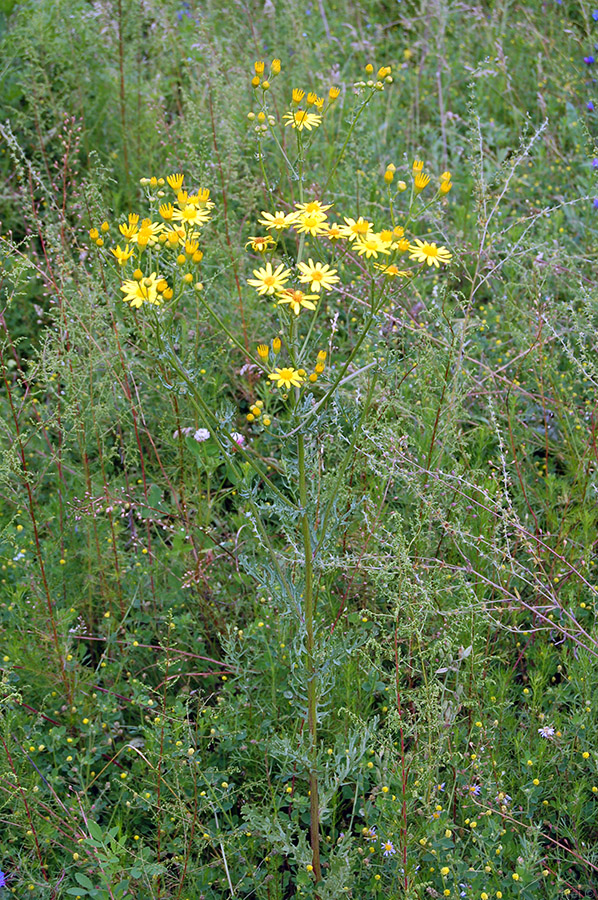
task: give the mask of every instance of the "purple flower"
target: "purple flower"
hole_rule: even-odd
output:
[[[595,57],[592,55],[588,56],[585,56],[583,59],[584,63],[589,66],[590,65],[592,65],[595,61]]]
[[[384,851],[383,855],[386,857],[390,856],[396,853],[393,843],[390,841],[385,841],[382,845]]]
[[[0,871],[0,888],[5,886],[6,882],[6,877],[4,872]]]
[[[594,105],[593,101],[589,100],[587,104],[587,110],[591,112],[593,112],[595,108]]]
[[[594,208],[598,209],[598,197],[596,197],[595,199],[594,197],[593,204]]]
[[[594,158],[592,162],[592,168],[597,169],[598,169],[598,158]]]
[[[597,9],[593,11],[592,16],[593,20],[598,22],[598,9]]]

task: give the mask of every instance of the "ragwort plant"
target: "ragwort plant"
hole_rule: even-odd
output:
[[[256,62],[253,81],[260,111],[252,114],[263,180],[268,184],[263,158],[265,135],[275,145],[300,196],[293,206],[263,211],[258,221],[265,231],[248,237],[246,246],[263,260],[247,281],[267,308],[265,331],[276,313],[275,333],[252,350],[218,313],[210,299],[210,289],[219,276],[206,257],[214,208],[208,188],[186,188],[184,174],[143,178],[149,214],[131,213],[112,239],[108,222],[90,228],[107,284],[114,282],[110,260],[116,261],[124,301],[138,317],[139,337],[165,388],[191,404],[202,428],[185,439],[190,450],[196,442],[212,441],[225,460],[229,476],[241,498],[259,549],[247,567],[259,587],[292,623],[294,707],[303,722],[296,747],[283,747],[298,776],[306,778],[309,801],[309,857],[299,834],[286,838],[285,851],[295,848],[295,861],[310,877],[302,882],[306,891],[330,897],[342,886],[334,876],[328,888],[322,886],[321,819],[350,775],[350,765],[321,791],[322,748],[319,733],[339,662],[352,646],[346,635],[337,642],[317,620],[316,607],[330,608],[330,590],[337,576],[333,548],[340,490],[375,392],[377,361],[357,365],[360,349],[380,324],[383,311],[427,269],[450,263],[452,254],[444,247],[413,234],[422,215],[451,191],[451,173],[442,173],[433,197],[424,203],[422,195],[432,180],[420,161],[414,161],[408,182],[395,180],[396,166],[389,164],[384,175],[387,202],[383,228],[376,230],[372,221],[360,215],[332,217],[333,199],[326,194],[362,111],[392,83],[391,67],[367,68],[368,81],[356,83],[356,105],[347,134],[323,186],[313,196],[309,166],[310,153],[317,148],[318,129],[333,112],[339,89],[331,86],[327,98],[293,87],[280,123],[271,110],[272,83],[282,70],[280,60],[273,60],[267,74],[264,62]],[[189,290],[198,298],[207,321],[244,355],[254,397],[244,420],[250,425],[247,439],[235,430],[235,409],[216,410],[207,403],[195,376],[202,358],[182,358],[177,348]],[[333,297],[338,285],[355,279],[365,286],[362,318],[349,345],[340,353],[335,341],[335,321],[325,322],[325,296]],[[332,480],[321,495],[314,482],[322,435],[339,416],[346,421],[346,449]],[[366,735],[349,734],[355,765],[364,751]],[[263,814],[246,811],[247,820],[265,826],[274,839],[276,822],[263,823]],[[291,127],[294,140],[283,145],[283,129]],[[264,465],[258,439],[268,448],[268,465]],[[391,840],[383,848],[385,857],[396,853]],[[234,887],[223,855],[231,894]]]

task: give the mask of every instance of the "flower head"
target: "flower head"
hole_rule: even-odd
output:
[[[162,302],[158,296],[158,290],[157,286],[159,279],[155,272],[152,272],[150,276],[124,282],[120,290],[124,293],[123,302],[128,302],[133,308],[140,308],[145,303],[149,303],[154,305],[158,305]]]
[[[322,118],[319,114],[307,112],[306,110],[299,109],[285,113],[282,118],[286,121],[286,126],[291,125],[292,128],[302,132],[303,128],[309,131],[313,128],[317,128],[321,124]]]
[[[382,843],[383,855],[386,857],[393,855],[396,851],[392,842],[388,840]]]
[[[167,184],[170,186],[173,191],[177,192],[181,189],[184,179],[184,175],[179,173],[177,174],[173,174],[166,177]]]
[[[278,305],[289,304],[295,315],[299,315],[301,308],[306,308],[312,310],[316,308],[315,304],[311,301],[319,299],[318,294],[305,294],[303,291],[295,289],[285,289],[278,294]]]
[[[329,289],[340,280],[337,274],[337,270],[332,268],[328,264],[314,263],[310,257],[307,263],[301,262],[297,265],[302,274],[299,279],[301,283],[309,283],[311,290],[318,293],[322,288]]]
[[[365,236],[373,230],[373,223],[367,221],[360,216],[357,220],[350,218],[344,217],[345,226],[342,226],[342,236],[347,238],[351,241]]]
[[[297,219],[298,213],[294,212],[286,214],[282,211],[278,211],[273,214],[263,211],[262,212],[262,218],[258,220],[259,224],[263,225],[269,230],[275,229],[280,231],[292,225]]]
[[[289,269],[286,269],[282,263],[274,270],[271,263],[267,262],[265,266],[253,271],[255,278],[247,280],[250,285],[256,288],[259,295],[270,295],[282,290],[291,273]]]
[[[127,243],[124,250],[121,249],[120,245],[117,245],[116,248],[111,248],[111,252],[117,260],[120,266],[124,266],[128,260],[133,256],[133,251]]]
[[[377,258],[379,253],[384,254],[389,254],[389,250],[386,243],[380,239],[379,235],[372,233],[356,240],[353,245],[354,248],[360,256],[365,255],[368,260],[372,257]]]
[[[265,253],[267,250],[272,249],[276,246],[276,242],[271,235],[267,235],[263,236],[250,236],[248,241],[246,242],[245,247],[251,246],[254,251],[261,253]]]
[[[298,371],[291,367],[285,367],[281,368],[277,368],[268,376],[270,380],[276,382],[276,386],[280,388],[282,387],[289,389],[293,386],[299,387],[303,380],[303,376],[300,375]]]
[[[295,230],[299,233],[305,233],[314,236],[326,233],[328,229],[325,223],[326,218],[326,214],[322,212],[314,212],[310,213],[304,212],[298,215],[298,219],[295,225]]]
[[[543,737],[547,739],[552,738],[555,734],[555,727],[548,725],[538,728],[538,734]]]
[[[448,264],[452,257],[445,247],[439,247],[433,242],[426,242],[416,239],[414,244],[409,244],[410,258],[422,263],[426,263],[430,266],[434,265],[437,269],[441,263]]]
[[[414,182],[415,191],[419,192],[423,190],[430,182],[430,176],[421,172],[415,173]]]

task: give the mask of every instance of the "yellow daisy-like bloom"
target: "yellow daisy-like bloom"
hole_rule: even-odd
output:
[[[262,218],[258,220],[259,224],[263,225],[268,229],[282,230],[291,226],[297,220],[298,214],[294,212],[286,214],[282,211],[278,211],[273,214],[263,211],[262,212]]]
[[[156,239],[156,238],[164,228],[163,223],[153,222],[149,219],[144,219],[141,224],[137,232],[130,238],[131,242],[136,243],[141,247],[145,246],[151,241]]]
[[[210,199],[210,189],[204,188],[200,188],[195,196],[189,196],[188,201],[189,204],[197,205],[203,208],[210,209],[214,208],[215,204]]]
[[[413,163],[412,167],[412,171],[414,175],[415,175],[422,172],[424,164],[423,161],[417,160],[416,159]]]
[[[314,213],[324,213],[331,208],[332,204],[324,205],[318,200],[314,200],[304,203],[296,203],[296,209],[301,213],[313,214]]]
[[[116,248],[111,248],[111,252],[116,258],[120,266],[124,266],[128,260],[133,256],[133,251],[127,244],[124,250],[121,250],[121,248],[118,244]]]
[[[412,273],[408,270],[400,270],[396,264],[384,265],[375,263],[375,268],[380,269],[383,273],[385,275],[390,278],[399,277],[406,278],[412,276]]]
[[[449,171],[444,171],[440,176],[440,181],[443,182],[447,181],[451,181],[452,177],[451,172]]]
[[[440,182],[439,188],[439,192],[443,195],[447,194],[452,188],[452,182],[449,180],[444,180]]]
[[[181,189],[184,179],[184,175],[179,173],[177,174],[173,174],[166,177],[167,184],[171,187],[172,190],[177,192]]]
[[[291,125],[292,128],[301,131],[305,129],[309,131],[313,128],[317,128],[321,123],[322,119],[320,115],[314,113],[310,113],[305,110],[297,109],[299,110],[286,112],[282,117],[286,122],[286,126]]]
[[[167,243],[171,246],[176,246],[180,244],[184,244],[187,236],[186,230],[182,227],[170,229],[164,232]],[[192,234],[196,236],[196,232],[189,232],[189,238]]]
[[[369,234],[373,229],[373,223],[367,221],[360,216],[357,220],[351,218],[343,217],[346,225],[341,227],[342,235],[352,241],[358,238],[362,238]]]
[[[303,377],[299,373],[299,371],[291,367],[284,367],[282,368],[276,368],[273,372],[268,375],[269,379],[276,382],[276,386],[280,388],[282,387],[289,389],[293,386],[299,387],[303,381]]]
[[[297,104],[299,104],[305,95],[305,90],[298,88],[294,88],[292,91],[292,101]]]
[[[423,190],[430,182],[430,175],[426,174],[420,172],[415,175],[414,182],[415,191],[419,192]]]
[[[332,268],[327,264],[315,263],[310,257],[307,263],[301,262],[297,265],[302,274],[299,279],[301,283],[309,283],[312,291],[319,293],[322,288],[329,289],[340,280],[337,274],[337,270]]]
[[[123,224],[119,224],[119,230],[128,242],[136,235],[138,230],[137,223],[131,221],[132,216],[129,216],[129,221]],[[137,222],[139,217],[137,216]]]
[[[317,294],[305,294],[303,291],[294,289],[285,289],[278,295],[278,305],[289,304],[295,315],[299,315],[301,308],[306,308],[314,311],[316,307],[312,301],[319,299]]]
[[[334,101],[339,97],[340,93],[340,88],[336,86],[334,86],[329,89],[329,98],[330,102]]]
[[[257,347],[257,352],[261,359],[267,359],[269,354],[269,349],[267,345],[263,344],[259,344]]]
[[[379,253],[388,255],[390,252],[386,245],[377,234],[372,233],[354,242],[353,246],[357,253],[361,256],[365,255],[368,260],[372,257],[377,258]]]
[[[452,258],[452,256],[445,247],[439,247],[433,242],[426,242],[416,239],[414,244],[409,244],[410,258],[422,263],[439,268],[440,263],[448,264]]]
[[[157,285],[160,280],[154,271],[150,276],[141,278],[140,280],[130,280],[123,283],[120,290],[124,293],[123,302],[130,303],[131,307],[140,308],[145,303],[159,305],[161,301],[158,295]]]
[[[276,242],[272,236],[270,234],[263,236],[250,236],[248,241],[246,242],[245,247],[246,248],[250,246],[253,250],[260,253],[264,253],[270,249],[276,248]]]
[[[183,207],[183,209],[175,209],[173,215],[174,220],[183,222],[188,225],[202,225],[209,221],[210,217],[206,208],[198,208],[192,204],[188,204]]]
[[[173,218],[174,208],[172,203],[164,203],[159,206],[159,213],[161,217],[167,221],[169,221]]]
[[[297,221],[294,226],[297,233],[306,233],[315,236],[326,233],[327,229],[325,222],[327,217],[324,213],[314,213],[309,214],[305,213],[300,214]]]
[[[259,295],[270,295],[283,290],[285,284],[291,274],[290,270],[285,268],[282,262],[274,271],[271,263],[269,262],[263,267],[252,271],[256,278],[247,280],[248,284],[256,288]]]
[[[326,233],[327,238],[331,241],[335,241],[341,239],[343,236],[341,228],[336,222],[327,224]]]

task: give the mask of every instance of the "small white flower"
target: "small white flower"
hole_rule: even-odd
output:
[[[548,725],[538,728],[538,734],[543,737],[548,739],[553,737],[555,734],[555,727]]]
[[[195,431],[193,438],[198,442],[204,442],[210,438],[210,433],[208,429],[204,428],[200,428]]]

